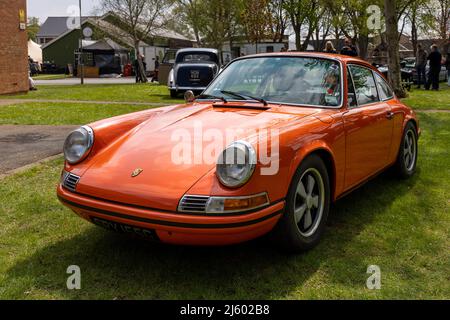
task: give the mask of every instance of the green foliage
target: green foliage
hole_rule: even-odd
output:
[[[39,18],[35,17],[29,17],[28,20],[27,26],[27,30],[28,40],[31,40],[36,41],[36,36],[39,31],[40,27]]]

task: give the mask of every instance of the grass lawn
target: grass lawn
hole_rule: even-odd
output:
[[[446,109],[450,110],[450,87],[448,87],[446,83],[440,83],[440,91],[427,91],[423,89],[413,89],[409,93],[409,97],[403,100],[404,103],[416,110],[420,110],[439,109],[441,110]]]
[[[152,244],[110,233],[87,223],[57,202],[55,191],[62,164],[62,158],[0,181],[0,299],[114,299],[238,299],[381,298],[429,299],[450,298],[450,282],[448,278],[450,271],[450,218],[449,201],[450,179],[448,142],[450,137],[450,114],[430,114],[420,113],[423,136],[420,141],[420,155],[417,174],[411,180],[401,181],[388,174],[383,174],[334,205],[324,239],[318,247],[307,254],[291,256],[279,253],[265,240],[224,248],[190,248]],[[66,268],[71,265],[80,265],[82,276],[82,289],[73,291],[66,290]],[[365,288],[368,265],[379,265],[382,273],[382,289],[373,291]]]
[[[35,80],[56,80],[69,78],[71,77],[70,75],[62,74],[40,74],[42,75],[38,75],[31,77]]]
[[[154,84],[130,84],[88,85],[83,86],[79,85],[62,86],[54,85],[46,85],[38,86],[39,90],[20,95],[13,95],[5,97],[11,99],[45,99],[56,100],[103,101],[107,102],[111,101],[126,102],[142,102],[175,104],[184,101],[180,94],[180,99],[172,99],[166,86]]]
[[[115,105],[93,104],[57,103],[30,102],[21,104],[4,106],[0,107],[0,125],[5,124],[38,125],[82,125],[106,118],[138,111],[150,108],[150,106],[140,105],[125,105],[119,104]]]

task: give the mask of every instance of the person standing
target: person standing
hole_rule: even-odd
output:
[[[448,85],[450,88],[450,40],[449,38],[447,45],[447,52],[445,64],[447,70],[448,76]]]
[[[426,71],[427,57],[427,53],[420,44],[419,44],[417,48],[416,59],[416,64],[415,66],[418,78],[418,82],[417,87],[419,90],[422,84],[425,86],[427,81],[426,78]]]
[[[431,48],[432,52],[428,55],[427,61],[428,59],[430,62],[430,67],[428,76],[428,80],[425,88],[426,90],[430,90],[431,85],[433,90],[439,90],[439,76],[441,69],[442,56],[436,44],[433,44]]]
[[[346,38],[344,47],[342,48],[340,53],[343,55],[351,56],[356,57],[358,56],[358,52],[356,47],[352,44],[352,40],[348,38]]]
[[[152,83],[156,81],[159,82],[159,68],[160,64],[159,62],[159,58],[157,55],[155,61],[155,66],[154,75],[152,79]]]
[[[325,47],[324,51],[325,53],[329,53],[336,54],[337,52],[337,51],[334,47],[332,42],[331,41],[327,41]]]
[[[134,79],[136,79],[136,83],[138,83],[142,82],[141,79],[141,75],[139,63],[138,58],[136,58],[134,62],[134,69],[136,78]]]

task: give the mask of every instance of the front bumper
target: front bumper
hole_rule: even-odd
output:
[[[162,242],[171,244],[194,245],[228,245],[242,242],[257,238],[271,231],[282,215],[284,207],[284,201],[278,202],[256,212],[232,216],[214,216],[181,214],[174,212],[164,212],[153,209],[131,206],[90,197],[70,192],[59,185],[57,191],[59,200],[81,217],[91,222],[96,218],[155,231],[158,239]]]

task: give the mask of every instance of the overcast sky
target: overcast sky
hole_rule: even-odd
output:
[[[71,6],[78,6],[79,0],[27,0],[27,8],[29,17],[39,17],[41,23],[45,22],[46,18],[50,16],[66,16],[70,15],[68,11]],[[100,3],[100,0],[82,0],[82,11],[83,15],[88,15],[92,14],[96,7],[98,7]]]

